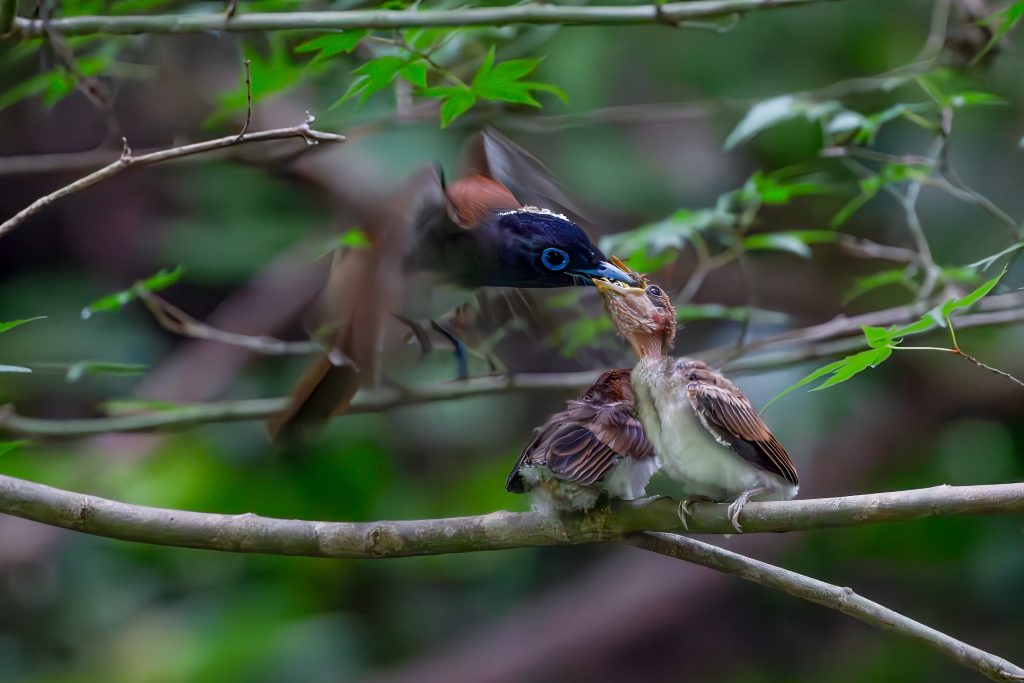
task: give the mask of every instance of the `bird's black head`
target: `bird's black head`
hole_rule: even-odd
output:
[[[489,221],[477,228],[479,238],[488,246],[488,271],[486,285],[510,287],[549,287],[586,286],[592,284],[591,278],[605,278],[632,286],[636,283],[632,276],[606,258],[579,226],[563,216],[543,209],[527,208],[493,213]]]

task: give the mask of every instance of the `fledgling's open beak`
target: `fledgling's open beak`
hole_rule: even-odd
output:
[[[569,271],[588,278],[595,282],[602,278],[611,282],[620,282],[633,287],[639,283],[637,279],[617,258],[613,257],[611,261],[600,261],[596,268],[588,269],[583,269],[576,271]]]

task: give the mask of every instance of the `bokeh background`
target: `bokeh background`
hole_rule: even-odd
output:
[[[358,51],[258,99],[252,128],[293,125],[310,109],[320,128],[348,134],[350,142],[332,149],[305,150],[294,140],[128,172],[49,207],[0,241],[0,320],[47,316],[0,337],[0,363],[34,367],[33,374],[0,374],[0,401],[27,415],[60,418],[100,415],[108,401],[138,398],[185,402],[282,395],[306,359],[253,356],[235,348],[181,339],[161,329],[140,304],[82,320],[83,305],[161,269],[184,265],[187,274],[165,297],[189,313],[235,331],[304,340],[303,315],[323,278],[327,258],[315,259],[331,236],[358,226],[367,205],[421,164],[440,161],[453,170],[461,144],[481,123],[493,124],[544,160],[605,235],[659,220],[681,208],[706,209],[757,171],[794,166],[825,174],[842,189],[761,212],[757,230],[822,229],[856,190],[856,179],[820,154],[817,127],[795,118],[728,152],[722,143],[750,105],[763,97],[837,87],[837,97],[864,112],[923,97],[849,85],[913,62],[929,35],[934,3],[862,0],[751,14],[724,33],[663,27],[541,27],[480,32],[473,40],[499,43],[499,57],[545,56],[537,75],[568,92],[568,104],[546,99],[544,110],[482,107],[441,131],[435,115],[420,116],[402,91],[331,109],[365,55]],[[31,683],[116,682],[541,681],[953,681],[978,679],[926,649],[833,612],[694,566],[618,546],[550,548],[383,561],[338,561],[239,555],[121,543],[5,517],[0,519],[0,680]],[[134,503],[203,511],[331,520],[422,518],[527,509],[527,500],[504,492],[504,478],[536,425],[576,392],[550,391],[443,402],[339,419],[299,453],[274,450],[257,422],[205,426],[174,433],[31,442],[0,459],[1,473]],[[765,417],[797,461],[805,497],[1024,480],[1024,390],[945,354],[907,352],[841,386],[817,393],[794,392],[770,408]],[[929,521],[712,541],[856,591],[980,647],[1019,660],[1024,636],[1024,555],[1021,516]],[[245,116],[237,106],[243,54],[258,55],[261,83],[277,48],[268,37],[213,34],[125,38],[99,81],[109,92],[116,120],[137,151],[232,132]],[[907,291],[888,287],[844,305],[844,295],[856,279],[886,266],[823,245],[809,259],[779,251],[751,254],[752,301],[735,266],[719,269],[695,292],[695,303],[758,308],[751,335],[905,303]],[[96,165],[95,156],[59,157],[26,169],[26,157],[113,150],[108,117],[78,91],[49,107],[33,96],[0,110],[0,216],[6,217]],[[988,59],[957,74],[970,89],[995,93],[1007,103],[958,113],[949,152],[962,177],[1018,220],[1022,215],[1023,60],[1011,36]],[[994,219],[936,190],[925,189],[919,211],[940,265],[969,264],[1007,245]],[[568,371],[628,364],[628,355],[611,333],[576,326],[581,348],[565,353],[526,333],[511,336],[503,348],[511,368],[523,371]],[[963,331],[960,344],[993,366],[1023,374],[1024,333],[1012,327]],[[900,205],[883,193],[854,216],[845,232],[910,247]],[[0,44],[0,94],[54,64],[45,49],[27,53],[11,40]],[[680,332],[677,354],[735,342],[739,324],[721,321],[692,321]],[[758,406],[820,362],[735,377]],[[885,127],[876,147],[897,154],[924,154],[929,138],[912,125]],[[580,292],[547,303],[560,324],[600,315],[594,292]],[[402,376],[411,383],[450,377],[451,359],[440,352]],[[67,366],[87,359],[141,365],[140,370],[66,377]],[[683,285],[694,261],[687,251],[657,274],[670,288]],[[1005,288],[1022,287],[1020,268],[1009,271]],[[970,36],[973,29],[954,17],[951,31]],[[290,2],[274,9],[340,5]]]

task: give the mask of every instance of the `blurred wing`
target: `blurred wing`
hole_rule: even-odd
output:
[[[731,446],[735,453],[755,465],[780,476],[796,486],[799,482],[795,467],[787,452],[770,430],[747,399],[736,391],[704,382],[690,382],[687,390],[691,404],[706,426]]]
[[[507,188],[522,205],[536,206],[568,214],[570,218],[575,217],[578,224],[583,216],[577,205],[570,200],[547,167],[519,145],[490,127],[472,139],[463,155],[464,167],[492,178]]]
[[[286,409],[266,423],[272,439],[304,431],[329,417],[346,411],[352,398],[360,386],[377,382],[379,377],[385,325],[399,308],[406,278],[406,263],[416,250],[422,223],[445,213],[444,198],[436,170],[426,169],[414,174],[394,197],[374,217],[367,229],[371,243],[369,247],[335,252],[328,281],[321,299],[321,319],[331,360],[319,358],[294,387]]]

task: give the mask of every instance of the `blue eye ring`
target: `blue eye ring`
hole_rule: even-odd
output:
[[[560,271],[566,268],[569,262],[569,255],[564,251],[555,247],[550,247],[543,250],[541,257],[541,261],[545,267],[552,271]]]

